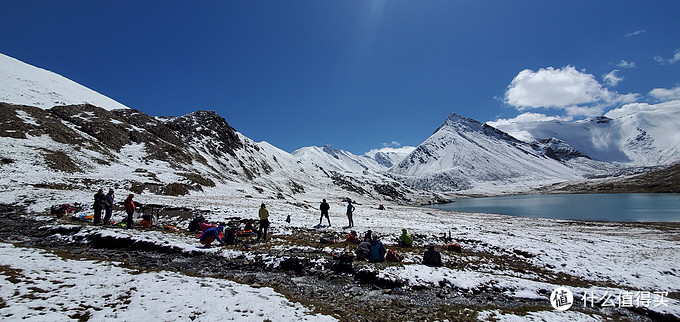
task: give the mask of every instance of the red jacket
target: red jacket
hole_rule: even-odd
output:
[[[124,203],[125,210],[128,212],[134,212],[135,208],[135,205],[132,199],[129,198],[125,200]]]

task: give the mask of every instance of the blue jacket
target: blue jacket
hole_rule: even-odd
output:
[[[223,240],[219,237],[219,233],[222,232],[222,227],[216,227],[205,230],[201,236],[200,239],[202,241],[212,236],[214,236],[218,242],[223,243]]]
[[[352,214],[352,213],[355,209],[356,208],[352,205],[354,204],[349,203],[347,207],[347,214]]]
[[[374,240],[370,242],[371,247],[371,251],[369,259],[369,261],[384,261],[385,257],[386,250],[382,242],[375,240]]]
[[[114,204],[114,196],[110,194],[106,194],[104,198],[105,201],[104,206],[107,209],[112,209],[112,208]]]

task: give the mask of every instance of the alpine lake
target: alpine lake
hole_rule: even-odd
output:
[[[546,195],[529,195],[490,197],[457,199],[456,202],[427,206],[433,208],[466,212],[501,214],[514,216],[572,220],[631,222],[680,222],[680,194],[670,193],[659,194],[651,193],[623,193],[621,194],[568,194]]]

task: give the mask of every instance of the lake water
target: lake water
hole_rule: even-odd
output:
[[[516,216],[559,219],[637,222],[680,222],[680,194],[574,194],[552,195],[531,195],[459,199],[452,203],[429,206],[433,208],[459,211],[501,214]]]

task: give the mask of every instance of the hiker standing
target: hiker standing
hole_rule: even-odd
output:
[[[321,225],[323,217],[325,216],[327,218],[329,226],[330,227],[331,225],[329,217],[329,212],[330,206],[326,201],[326,199],[323,199],[321,205],[320,203],[320,207],[321,215],[319,225]]]
[[[264,203],[262,203],[259,212],[260,224],[259,222],[258,235],[256,241],[258,241],[262,238],[263,241],[266,240],[266,236],[268,231],[269,225],[270,224],[268,219],[269,215],[269,213]]]
[[[353,227],[354,226],[353,217],[353,212],[355,209],[355,208],[352,203],[352,201],[350,198],[348,201],[347,211],[347,215],[349,223],[349,227]]]
[[[105,194],[104,201],[105,215],[104,219],[103,224],[106,225],[110,224],[114,202],[114,190],[110,189],[106,195]]]
[[[97,193],[94,196],[94,202],[93,206],[94,210],[94,219],[93,221],[94,225],[99,225],[101,221],[101,217],[104,203],[105,194],[103,193],[103,189],[99,189]]]
[[[127,229],[132,228],[133,224],[133,216],[135,209],[135,204],[133,200],[134,196],[134,194],[129,194],[124,203],[125,210],[127,214],[126,223],[126,227]]]

